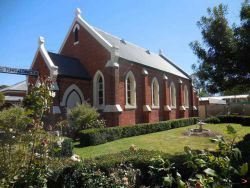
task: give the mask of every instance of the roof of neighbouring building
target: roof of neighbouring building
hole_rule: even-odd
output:
[[[126,41],[122,39],[105,32],[99,29],[95,28],[94,28],[101,36],[114,46],[118,48],[119,56],[120,57],[124,59],[144,65],[150,67],[166,72],[179,76],[183,78],[190,79],[187,73],[186,73],[177,66],[170,60],[164,56],[154,53],[136,45]]]
[[[1,89],[0,92],[4,92],[2,93],[10,91],[13,92],[26,92],[27,90],[27,85],[26,81],[22,81],[22,82],[17,83],[11,86]]]
[[[232,95],[228,96],[221,96],[207,97],[202,97],[198,99],[201,101],[205,101],[209,99],[216,99],[220,100],[231,99],[246,99],[250,96],[248,95]]]
[[[5,96],[5,101],[10,102],[16,102],[24,100],[23,99],[23,97],[17,96]]]
[[[48,52],[49,55],[56,67],[57,65],[58,67],[58,75],[61,76],[74,78],[78,78],[88,80],[91,78],[89,74],[85,68],[80,62],[78,59],[62,55],[50,52]]]

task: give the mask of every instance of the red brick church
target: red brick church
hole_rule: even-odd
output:
[[[109,126],[125,125],[148,122],[153,122],[193,116],[197,114],[197,98],[194,92],[191,79],[188,74],[175,65],[172,61],[165,57],[161,51],[157,54],[93,27],[82,18],[80,9],[77,9],[75,18],[58,53],[57,54],[47,51],[45,47],[45,41],[43,37],[39,37],[39,46],[32,64],[31,69],[39,71],[40,76],[48,76],[52,78],[56,81],[52,89],[57,93],[53,103],[53,111],[54,117],[60,115],[64,116],[66,111],[74,106],[78,103],[88,102],[99,111]],[[36,83],[35,78],[29,77],[29,83]]]

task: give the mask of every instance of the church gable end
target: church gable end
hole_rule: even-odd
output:
[[[97,69],[104,69],[105,65],[110,58],[111,57],[110,52],[113,46],[107,42],[100,34],[96,32],[94,28],[85,22],[77,12],[76,17],[73,22],[65,39],[63,43],[59,52],[60,54],[79,59],[81,63],[82,63],[90,73],[93,77]]]

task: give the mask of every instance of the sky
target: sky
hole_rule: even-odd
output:
[[[6,66],[16,68],[30,68],[32,62],[38,47],[38,37],[41,36],[45,37],[45,45],[47,50],[57,53],[62,43],[75,16],[75,9],[80,8],[82,12],[82,16],[89,24],[142,47],[151,51],[156,52],[161,48],[167,57],[189,74],[192,73],[191,65],[197,61],[197,57],[193,53],[189,45],[192,41],[197,40],[201,41],[201,34],[199,29],[196,24],[202,16],[207,15],[206,11],[208,7],[213,7],[221,3],[228,5],[229,11],[228,17],[230,24],[239,23],[239,11],[241,6],[242,0],[52,0],[21,0],[0,0],[0,66]],[[15,75],[0,73],[0,85],[11,85],[26,79],[26,76]]]

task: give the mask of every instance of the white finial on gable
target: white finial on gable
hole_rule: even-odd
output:
[[[163,55],[163,50],[161,49],[159,49],[159,55]]]
[[[40,46],[44,44],[45,42],[45,41],[44,37],[40,36],[38,41],[39,45]]]
[[[81,12],[80,8],[76,8],[75,12],[76,16],[77,17],[81,17]]]

